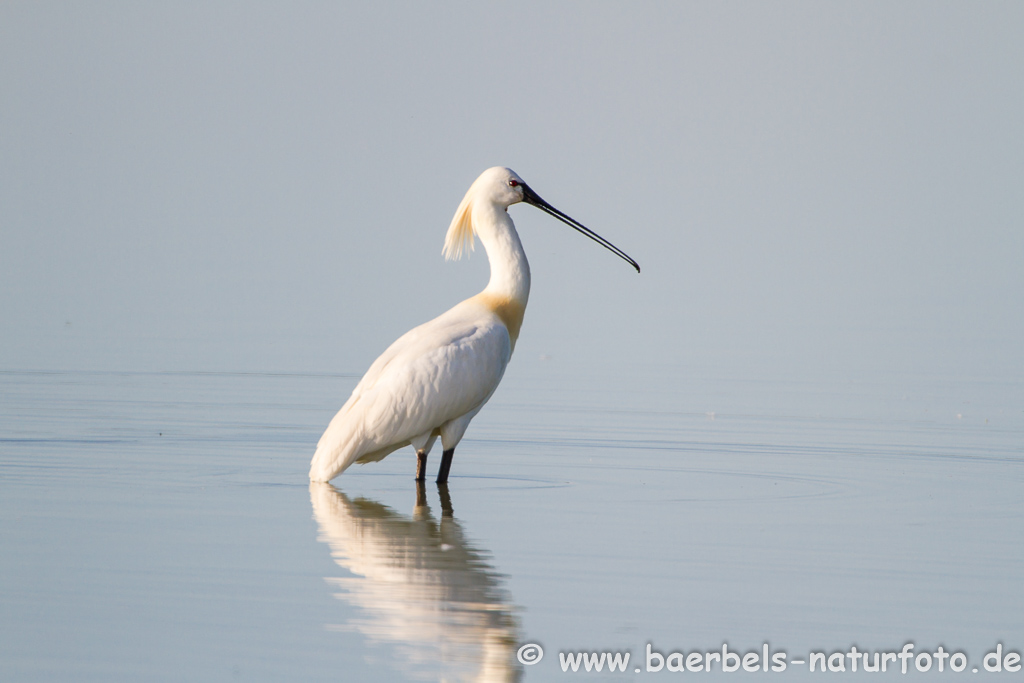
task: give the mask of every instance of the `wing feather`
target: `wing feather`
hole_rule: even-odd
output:
[[[311,479],[328,481],[366,454],[378,459],[409,443],[410,439],[441,427],[445,423],[478,409],[491,395],[499,383],[511,354],[511,345],[507,328],[487,309],[464,302],[440,317],[411,330],[396,341],[373,363],[348,400],[331,422],[318,444],[311,466]]]

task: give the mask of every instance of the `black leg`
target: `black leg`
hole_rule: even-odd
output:
[[[416,481],[422,482],[425,481],[425,474],[427,458],[427,454],[423,451],[417,451],[417,460]]]
[[[441,464],[439,469],[437,481],[438,484],[447,484],[449,474],[451,467],[454,451],[455,448],[443,451]]]

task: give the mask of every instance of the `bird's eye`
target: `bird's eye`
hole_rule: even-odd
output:
[[[513,188],[519,186],[520,183],[517,180],[511,179],[508,181],[508,185]]]

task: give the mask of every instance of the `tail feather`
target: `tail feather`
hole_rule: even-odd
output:
[[[318,443],[317,448],[311,462],[309,474],[310,480],[316,482],[326,482],[340,474],[346,469],[359,457],[358,446],[359,441],[347,426],[340,413],[332,421]]]

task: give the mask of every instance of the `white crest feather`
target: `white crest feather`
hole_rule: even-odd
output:
[[[475,182],[467,192],[456,211],[446,235],[445,242],[442,253],[447,260],[459,260],[465,252],[472,252],[475,246],[474,231],[472,220],[472,210],[474,191],[476,184]]]

